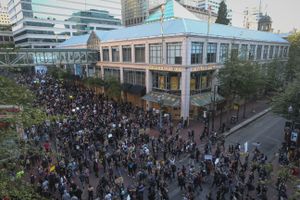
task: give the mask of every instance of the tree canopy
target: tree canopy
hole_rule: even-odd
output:
[[[230,23],[230,20],[227,18],[228,12],[226,3],[223,0],[220,4],[218,12],[218,16],[215,23],[227,25]]]

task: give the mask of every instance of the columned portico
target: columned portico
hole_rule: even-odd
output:
[[[191,73],[191,69],[189,68],[185,68],[181,73],[181,117],[185,120],[187,120],[189,116],[190,100],[190,85]]]

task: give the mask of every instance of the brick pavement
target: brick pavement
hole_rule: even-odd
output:
[[[256,100],[258,101],[251,102],[247,104],[246,114],[246,118],[243,118],[243,106],[241,106],[239,113],[239,119],[237,123],[233,124],[230,123],[230,119],[232,115],[236,115],[237,111],[233,110],[227,112],[222,114],[222,123],[225,123],[227,128],[231,128],[239,124],[258,113],[268,108],[269,106],[269,101],[267,100]],[[182,130],[181,129],[180,136],[184,139],[188,138],[188,131],[190,130],[194,130],[195,134],[195,141],[198,145],[199,144],[201,143],[200,139],[200,135],[202,134],[204,128],[204,124],[202,120],[191,120],[188,128]],[[220,129],[220,124],[221,126],[220,119],[221,118],[220,114],[215,116],[215,121],[214,126],[216,131]],[[152,129],[147,131],[151,138],[152,137],[158,137],[160,132],[156,129]],[[177,123],[175,122],[173,127],[177,127],[178,121]],[[211,128],[211,123],[210,125],[210,130]],[[175,133],[175,131],[172,132]]]

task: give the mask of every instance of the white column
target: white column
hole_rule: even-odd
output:
[[[229,47],[228,52],[229,50],[228,54],[228,58],[226,59],[231,59],[232,47],[232,43],[229,43]]]
[[[206,40],[203,44],[203,56],[202,60],[203,58],[202,64],[206,64],[207,62],[206,63],[207,59],[207,43]]]
[[[184,40],[183,40],[181,49],[182,49],[181,55],[182,57],[182,65],[184,66],[188,65],[188,57],[187,59],[188,55],[188,44],[189,46],[188,42],[189,43],[187,39],[188,38],[184,38]]]
[[[109,62],[112,62],[112,50],[111,46],[107,47],[109,48]]]
[[[132,63],[135,63],[135,51],[134,44],[132,44],[131,47],[131,57]]]
[[[152,91],[152,72],[148,69],[146,69],[145,79],[146,89],[146,93],[148,93]],[[147,101],[146,102],[146,108],[148,111],[151,107],[151,102]]]
[[[121,84],[124,83],[124,74],[123,67],[120,67],[120,82]]]
[[[163,59],[162,64],[167,64],[167,46],[165,41],[164,39],[162,46],[162,55],[163,53],[162,57]]]
[[[149,46],[148,42],[146,42],[145,47],[145,63],[148,64],[149,64]]]
[[[262,50],[261,54],[262,52],[261,56],[261,60],[264,60],[264,56],[263,58],[264,54],[264,46],[266,45],[262,45]]]
[[[191,73],[189,68],[182,71],[181,76],[181,116],[184,120],[188,119],[189,115],[190,101],[190,83]]]
[[[87,64],[85,65],[86,77],[89,77],[89,68]]]
[[[257,59],[256,60],[257,56],[257,52],[258,44],[254,44],[256,45],[255,48],[254,55],[254,59],[252,60],[256,61]]]
[[[101,79],[104,80],[104,68],[105,67],[101,66]]]
[[[216,60],[216,63],[220,63],[220,49],[221,43],[218,42],[217,45]]]
[[[120,45],[119,48],[119,62],[123,62],[123,58],[122,45]]]

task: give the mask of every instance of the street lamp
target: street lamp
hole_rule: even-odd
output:
[[[160,113],[160,120],[159,125],[161,131],[162,129],[162,112],[163,100],[162,96],[158,96],[158,102],[160,110],[159,115]]]
[[[293,108],[291,104],[288,108],[288,117],[290,121],[291,119],[291,115],[293,112]]]
[[[211,112],[212,110],[212,131],[214,131],[214,125],[215,111],[216,96],[217,87],[219,86],[215,85],[214,84],[214,88],[211,95],[212,108]]]

